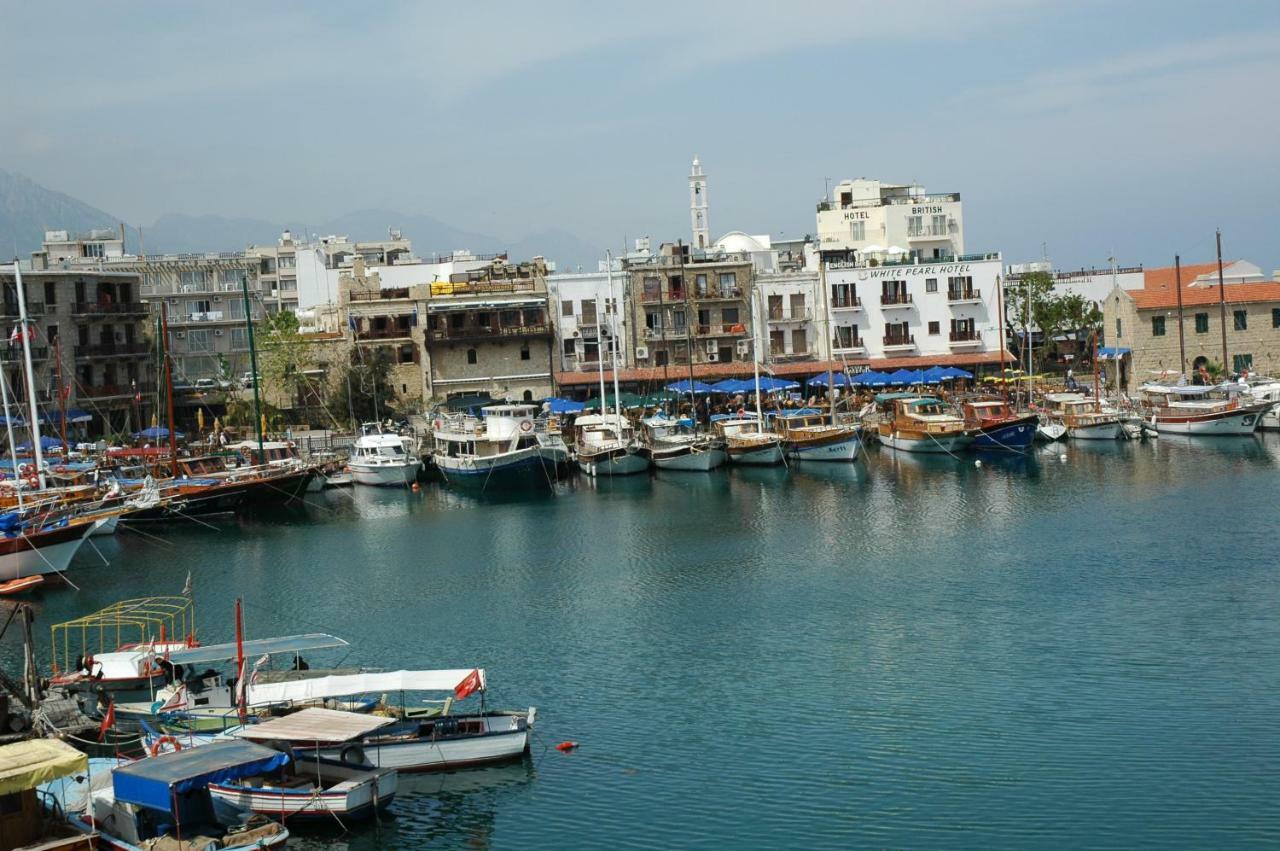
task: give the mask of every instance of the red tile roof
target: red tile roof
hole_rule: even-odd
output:
[[[1146,290],[1172,289],[1177,278],[1176,274],[1176,267],[1170,267],[1148,269],[1144,270],[1144,286]],[[1214,263],[1190,264],[1181,266],[1181,278],[1184,288],[1198,277],[1202,275],[1216,274],[1218,264]],[[1225,269],[1237,261],[1224,261]]]
[[[1280,282],[1266,281],[1254,283],[1225,284],[1225,301],[1232,304],[1268,302],[1280,302]],[[1160,309],[1176,307],[1178,303],[1178,293],[1173,285],[1127,292],[1139,309]],[[1185,307],[1217,304],[1220,300],[1219,287],[1216,283],[1210,286],[1189,287],[1184,284],[1182,291],[1182,303]]]

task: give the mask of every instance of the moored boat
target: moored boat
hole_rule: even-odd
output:
[[[431,457],[436,467],[447,481],[468,481],[490,486],[522,480],[536,484],[548,484],[554,480],[558,466],[568,460],[568,451],[558,433],[558,428],[553,432],[536,418],[540,410],[531,404],[489,405],[480,409],[483,416],[479,418],[462,414],[437,414],[433,421]]]
[[[377,423],[364,425],[361,435],[357,438],[347,465],[355,483],[370,486],[403,486],[414,482],[423,464],[415,455],[407,450],[403,438],[399,435],[383,431]]]
[[[723,441],[704,434],[697,433],[689,423],[661,417],[651,417],[641,421],[644,435],[642,453],[650,459],[655,467],[661,470],[708,472],[726,464],[727,456]]]
[[[792,411],[782,411],[775,416],[774,427],[780,435],[783,449],[789,458],[804,461],[850,462],[856,459],[861,449],[861,426],[852,424],[834,424],[816,409],[801,409]]]
[[[963,402],[961,407],[966,427],[970,429],[973,435],[971,447],[976,450],[1026,451],[1036,439],[1040,418],[1034,413],[1016,413],[1010,407],[1007,401],[999,399],[980,399]]]
[[[1178,386],[1151,384],[1143,385],[1142,390],[1149,400],[1147,426],[1158,433],[1183,434],[1205,436],[1247,436],[1257,431],[1266,413],[1276,404],[1269,401],[1256,401],[1242,392],[1244,388],[1239,385],[1229,383],[1215,386],[1184,385]]]
[[[880,395],[877,400],[891,405],[887,415],[877,426],[881,443],[894,449],[912,452],[949,454],[967,447],[973,442],[973,436],[962,419],[950,413],[939,399],[906,393],[893,393]]]
[[[578,416],[573,425],[577,430],[576,457],[579,468],[589,476],[625,475],[643,472],[649,470],[649,459],[641,453],[630,421],[613,413]]]
[[[723,439],[729,464],[763,466],[770,466],[783,463],[785,459],[781,435],[764,431],[761,420],[752,416],[712,417],[712,424],[716,434]]]

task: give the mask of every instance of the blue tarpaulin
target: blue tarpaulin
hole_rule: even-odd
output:
[[[547,398],[545,402],[550,413],[561,414],[579,413],[584,410],[585,404],[577,401],[558,398]]]
[[[1122,347],[1099,347],[1097,350],[1099,359],[1106,360],[1113,360],[1131,354],[1131,349]]]
[[[667,385],[665,389],[672,392],[686,394],[690,393],[690,385],[688,380],[683,380]],[[717,392],[715,388],[703,382],[693,381],[693,392],[701,394],[712,393]]]
[[[175,795],[205,788],[211,783],[219,783],[274,771],[289,763],[290,755],[247,741],[236,740],[214,743],[143,759],[115,769],[113,773],[113,787],[116,800],[170,813]]]
[[[42,434],[40,444],[43,452],[47,452],[53,449],[62,449],[64,445],[61,440]],[[20,444],[16,448],[16,452],[23,453],[28,453],[32,451],[32,444],[28,441]]]
[[[67,411],[67,423],[86,423],[92,421],[92,415],[84,410],[76,408],[72,408]],[[40,423],[60,423],[62,416],[60,409],[49,412],[41,413],[40,418]]]

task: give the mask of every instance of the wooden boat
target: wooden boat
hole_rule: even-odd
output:
[[[643,433],[642,455],[647,456],[654,466],[661,470],[707,472],[726,464],[727,453],[723,442],[708,435],[697,433],[690,424],[662,417],[652,417],[641,421]]]
[[[289,764],[277,770],[209,784],[209,793],[216,799],[283,821],[317,821],[337,818],[337,824],[370,819],[390,805],[397,793],[398,777],[396,770],[353,764],[319,755],[320,747],[341,748],[394,722],[393,718],[308,707],[295,713],[239,728],[234,735],[282,750],[293,757]]]
[[[0,515],[0,582],[8,582],[37,575],[58,574],[65,572],[74,556],[94,527],[94,521],[66,514],[58,518],[28,517],[18,511]]]
[[[247,741],[227,741],[200,748],[186,749],[132,761],[113,758],[92,758],[84,772],[47,782],[40,787],[47,811],[83,835],[96,836],[98,847],[122,851],[139,851],[164,847],[197,849],[218,848],[222,851],[262,851],[284,847],[290,834],[283,825],[226,801],[213,799],[208,788],[211,781],[254,776],[280,769],[290,761],[290,755]]]
[[[730,464],[769,466],[780,464],[785,461],[781,435],[765,431],[760,419],[749,416],[712,417],[712,425],[716,435],[723,439]]]
[[[1124,436],[1124,423],[1127,418],[1124,414],[1112,410],[1096,399],[1086,398],[1081,392],[1047,393],[1043,398],[1047,409],[1045,414],[1062,426],[1067,437],[1078,440],[1115,440]]]
[[[44,582],[44,577],[40,575],[35,575],[11,580],[6,582],[0,583],[0,596],[11,596],[23,593],[40,585]]]
[[[648,471],[650,459],[641,453],[630,421],[613,413],[604,414],[578,416],[573,425],[577,429],[576,456],[578,467],[589,476],[627,475]]]
[[[940,399],[901,393],[892,393],[879,396],[891,406],[877,427],[881,443],[894,449],[925,453],[951,453],[965,448],[973,442],[973,436],[962,419],[950,413]]]
[[[97,832],[91,829],[83,832],[71,829],[64,821],[44,817],[37,791],[40,785],[65,777],[83,774],[88,768],[88,757],[63,741],[48,738],[26,740],[0,746],[0,799],[6,803],[0,810],[0,849],[37,849],[41,851],[91,851],[99,846]]]
[[[861,449],[861,426],[853,424],[833,424],[828,417],[815,409],[801,409],[794,411],[782,411],[775,416],[774,425],[782,440],[782,445],[787,457],[797,460],[808,461],[850,462],[856,459]]]
[[[1269,401],[1253,401],[1251,397],[1242,393],[1243,387],[1235,384],[1225,384],[1214,386],[1173,386],[1148,384],[1141,387],[1149,403],[1148,426],[1157,433],[1182,434],[1208,436],[1241,436],[1253,434],[1259,427],[1265,415],[1276,404]]]
[[[962,411],[965,425],[973,434],[972,448],[976,450],[1025,451],[1030,447],[1036,438],[1040,418],[1034,413],[1014,413],[1006,400],[997,399],[980,399],[962,402]]]

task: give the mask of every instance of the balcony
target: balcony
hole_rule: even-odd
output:
[[[775,352],[771,353],[770,360],[775,363],[783,363],[796,362],[814,359],[814,353],[809,351],[803,351],[781,352]]]
[[[551,336],[552,332],[550,325],[545,323],[495,326],[468,325],[460,328],[453,327],[432,329],[427,332],[427,339],[434,342],[457,342]],[[402,336],[408,336],[406,331]]]
[[[742,299],[743,295],[741,288],[735,287],[722,289],[710,289],[702,293],[695,294],[694,299],[700,301],[729,300],[738,300]]]
[[[45,312],[45,303],[33,301],[28,300],[26,303],[27,316],[43,315]],[[7,318],[17,318],[20,314],[18,305],[16,301],[4,301],[3,312],[3,316]]]
[[[951,304],[972,303],[977,303],[982,301],[979,288],[970,288],[962,290],[948,290],[947,298]]]
[[[647,327],[643,329],[645,340],[685,340],[688,336],[688,328],[683,326],[669,328],[661,327]]]
[[[437,281],[430,284],[432,298],[466,295],[481,295],[497,293],[537,293],[544,296],[545,292],[540,292],[534,280],[530,278],[526,279],[515,278],[486,281]]]
[[[656,290],[647,290],[641,293],[641,303],[647,303],[682,302],[686,300],[686,292],[682,289],[671,289],[666,291]]]
[[[790,310],[791,311],[777,310],[769,310],[768,322],[798,322],[809,321],[811,318],[811,313],[808,309]]]
[[[859,337],[855,337],[847,340],[833,339],[832,346],[833,353],[852,354],[861,353],[865,351],[865,344],[863,339]]]
[[[593,314],[589,315],[580,315],[575,317],[577,328],[578,336],[584,339],[597,339],[599,335],[599,324],[596,315]]]
[[[389,288],[377,290],[351,290],[348,295],[348,299],[353,302],[358,301],[401,300],[409,298],[409,288]]]
[[[411,340],[412,328],[389,327],[389,328],[359,330],[355,332],[355,339],[359,341],[378,340]]]
[[[893,349],[907,349],[915,347],[915,343],[914,336],[910,334],[890,334],[883,337],[883,346],[886,350]]]
[[[832,310],[861,310],[863,305],[861,299],[856,297],[841,299],[832,299],[831,306]]]
[[[957,348],[966,348],[974,346],[980,346],[982,342],[980,333],[975,329],[971,330],[952,330],[949,335],[949,341],[952,347]]]
[[[140,302],[94,302],[88,303],[80,302],[73,305],[72,314],[79,316],[111,316],[128,315],[145,316],[148,312],[148,305]]]
[[[17,362],[21,363],[23,360],[23,350],[21,344],[16,344],[9,346],[0,348],[0,361],[9,362]],[[31,354],[33,360],[45,360],[48,356],[48,347],[33,347],[30,348]]]
[[[104,343],[94,345],[90,344],[76,345],[74,349],[74,357],[79,358],[88,358],[126,356],[144,356],[149,354],[150,350],[146,343]]]
[[[187,314],[187,321],[194,323],[199,322],[218,322],[223,321],[224,315],[223,311],[206,311]]]
[[[927,240],[946,239],[950,238],[957,229],[951,225],[942,227],[924,226],[917,228],[908,228],[908,239],[927,241]]]
[[[116,397],[132,397],[135,392],[135,386],[131,384],[120,385],[116,384],[104,384],[95,386],[79,386],[76,394],[78,398],[88,398],[100,400]],[[136,386],[136,393],[144,395],[156,392],[156,387],[155,383],[139,382]]]
[[[887,308],[909,307],[913,306],[913,298],[911,294],[903,292],[895,293],[881,294],[880,301],[882,307]]]
[[[746,336],[749,332],[745,325],[741,323],[717,323],[706,325],[699,325],[695,326],[695,335],[699,337],[716,336]]]

